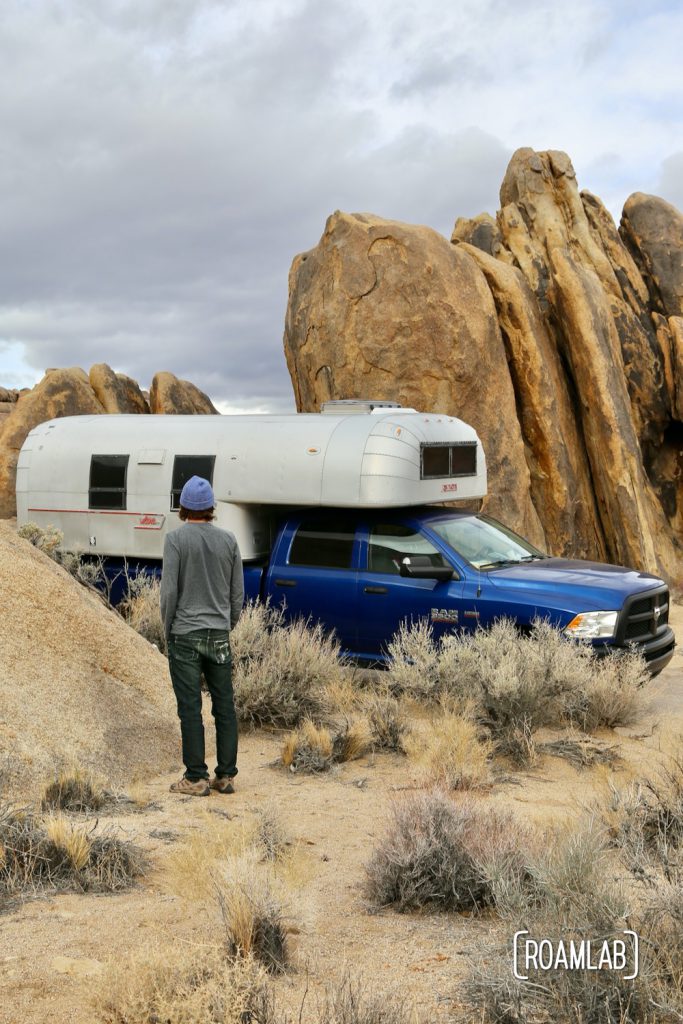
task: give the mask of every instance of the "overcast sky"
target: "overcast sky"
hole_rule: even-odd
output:
[[[282,343],[289,266],[294,255],[316,245],[328,214],[339,208],[429,225],[449,236],[456,217],[497,210],[499,186],[511,153],[520,146],[563,149],[572,156],[580,186],[600,195],[618,220],[626,196],[637,190],[658,194],[683,209],[683,5],[677,0],[572,0],[327,0],[2,0],[0,18],[0,386],[31,386],[48,366],[89,366],[104,361],[148,386],[155,371],[165,369],[198,384],[224,410],[294,410]]]

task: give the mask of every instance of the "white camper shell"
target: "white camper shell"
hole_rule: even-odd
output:
[[[395,507],[481,498],[486,494],[486,469],[483,449],[474,428],[453,417],[394,407],[386,403],[341,402],[325,404],[322,414],[258,415],[99,415],[58,418],[41,424],[29,434],[19,455],[16,490],[19,526],[28,521],[57,527],[64,533],[63,549],[84,553],[145,559],[162,558],[164,533],[178,526],[178,496],[184,482],[194,474],[210,478],[215,489],[217,525],[233,531],[246,561],[269,553],[269,507],[276,506]]]

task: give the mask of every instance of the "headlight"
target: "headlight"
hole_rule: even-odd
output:
[[[591,611],[577,614],[565,628],[565,632],[568,636],[578,639],[612,638],[615,633],[618,611]]]

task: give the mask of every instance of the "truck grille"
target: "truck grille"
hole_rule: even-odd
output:
[[[644,643],[651,640],[664,630],[668,622],[669,614],[669,590],[665,587],[652,593],[632,599],[626,605],[622,613],[623,617],[619,630],[621,642],[625,644],[635,644]]]

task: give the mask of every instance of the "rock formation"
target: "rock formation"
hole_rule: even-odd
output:
[[[111,413],[146,414],[150,413],[150,404],[136,382],[125,375],[116,373],[107,364],[96,364],[87,375],[81,368],[47,370],[43,379],[33,388],[19,392],[0,388],[0,519],[16,516],[15,486],[17,462],[20,450],[28,434],[35,426],[50,419],[65,416]],[[188,414],[217,412],[206,395],[189,382],[181,381],[169,373],[161,372],[154,377],[152,412]]]
[[[190,382],[179,379],[169,372],[159,372],[154,376],[150,390],[149,400],[150,412],[157,414],[218,414],[218,410],[214,407],[207,395]]]
[[[554,553],[590,557],[630,564],[674,578],[683,575],[683,217],[663,200],[636,194],[627,201],[619,232],[600,199],[579,189],[567,154],[520,149],[513,155],[501,187],[501,208],[495,219],[487,214],[455,222],[450,257],[443,238],[429,229],[399,224],[368,215],[333,214],[316,248],[295,258],[290,274],[290,292],[285,331],[285,351],[299,410],[313,411],[327,398],[376,397],[459,416],[476,426],[484,444],[489,470],[488,510]]]
[[[109,414],[134,413],[146,414],[150,412],[149,405],[136,382],[125,375],[115,372],[105,363],[92,366],[89,373],[89,381],[97,399],[101,404],[105,412]]]

